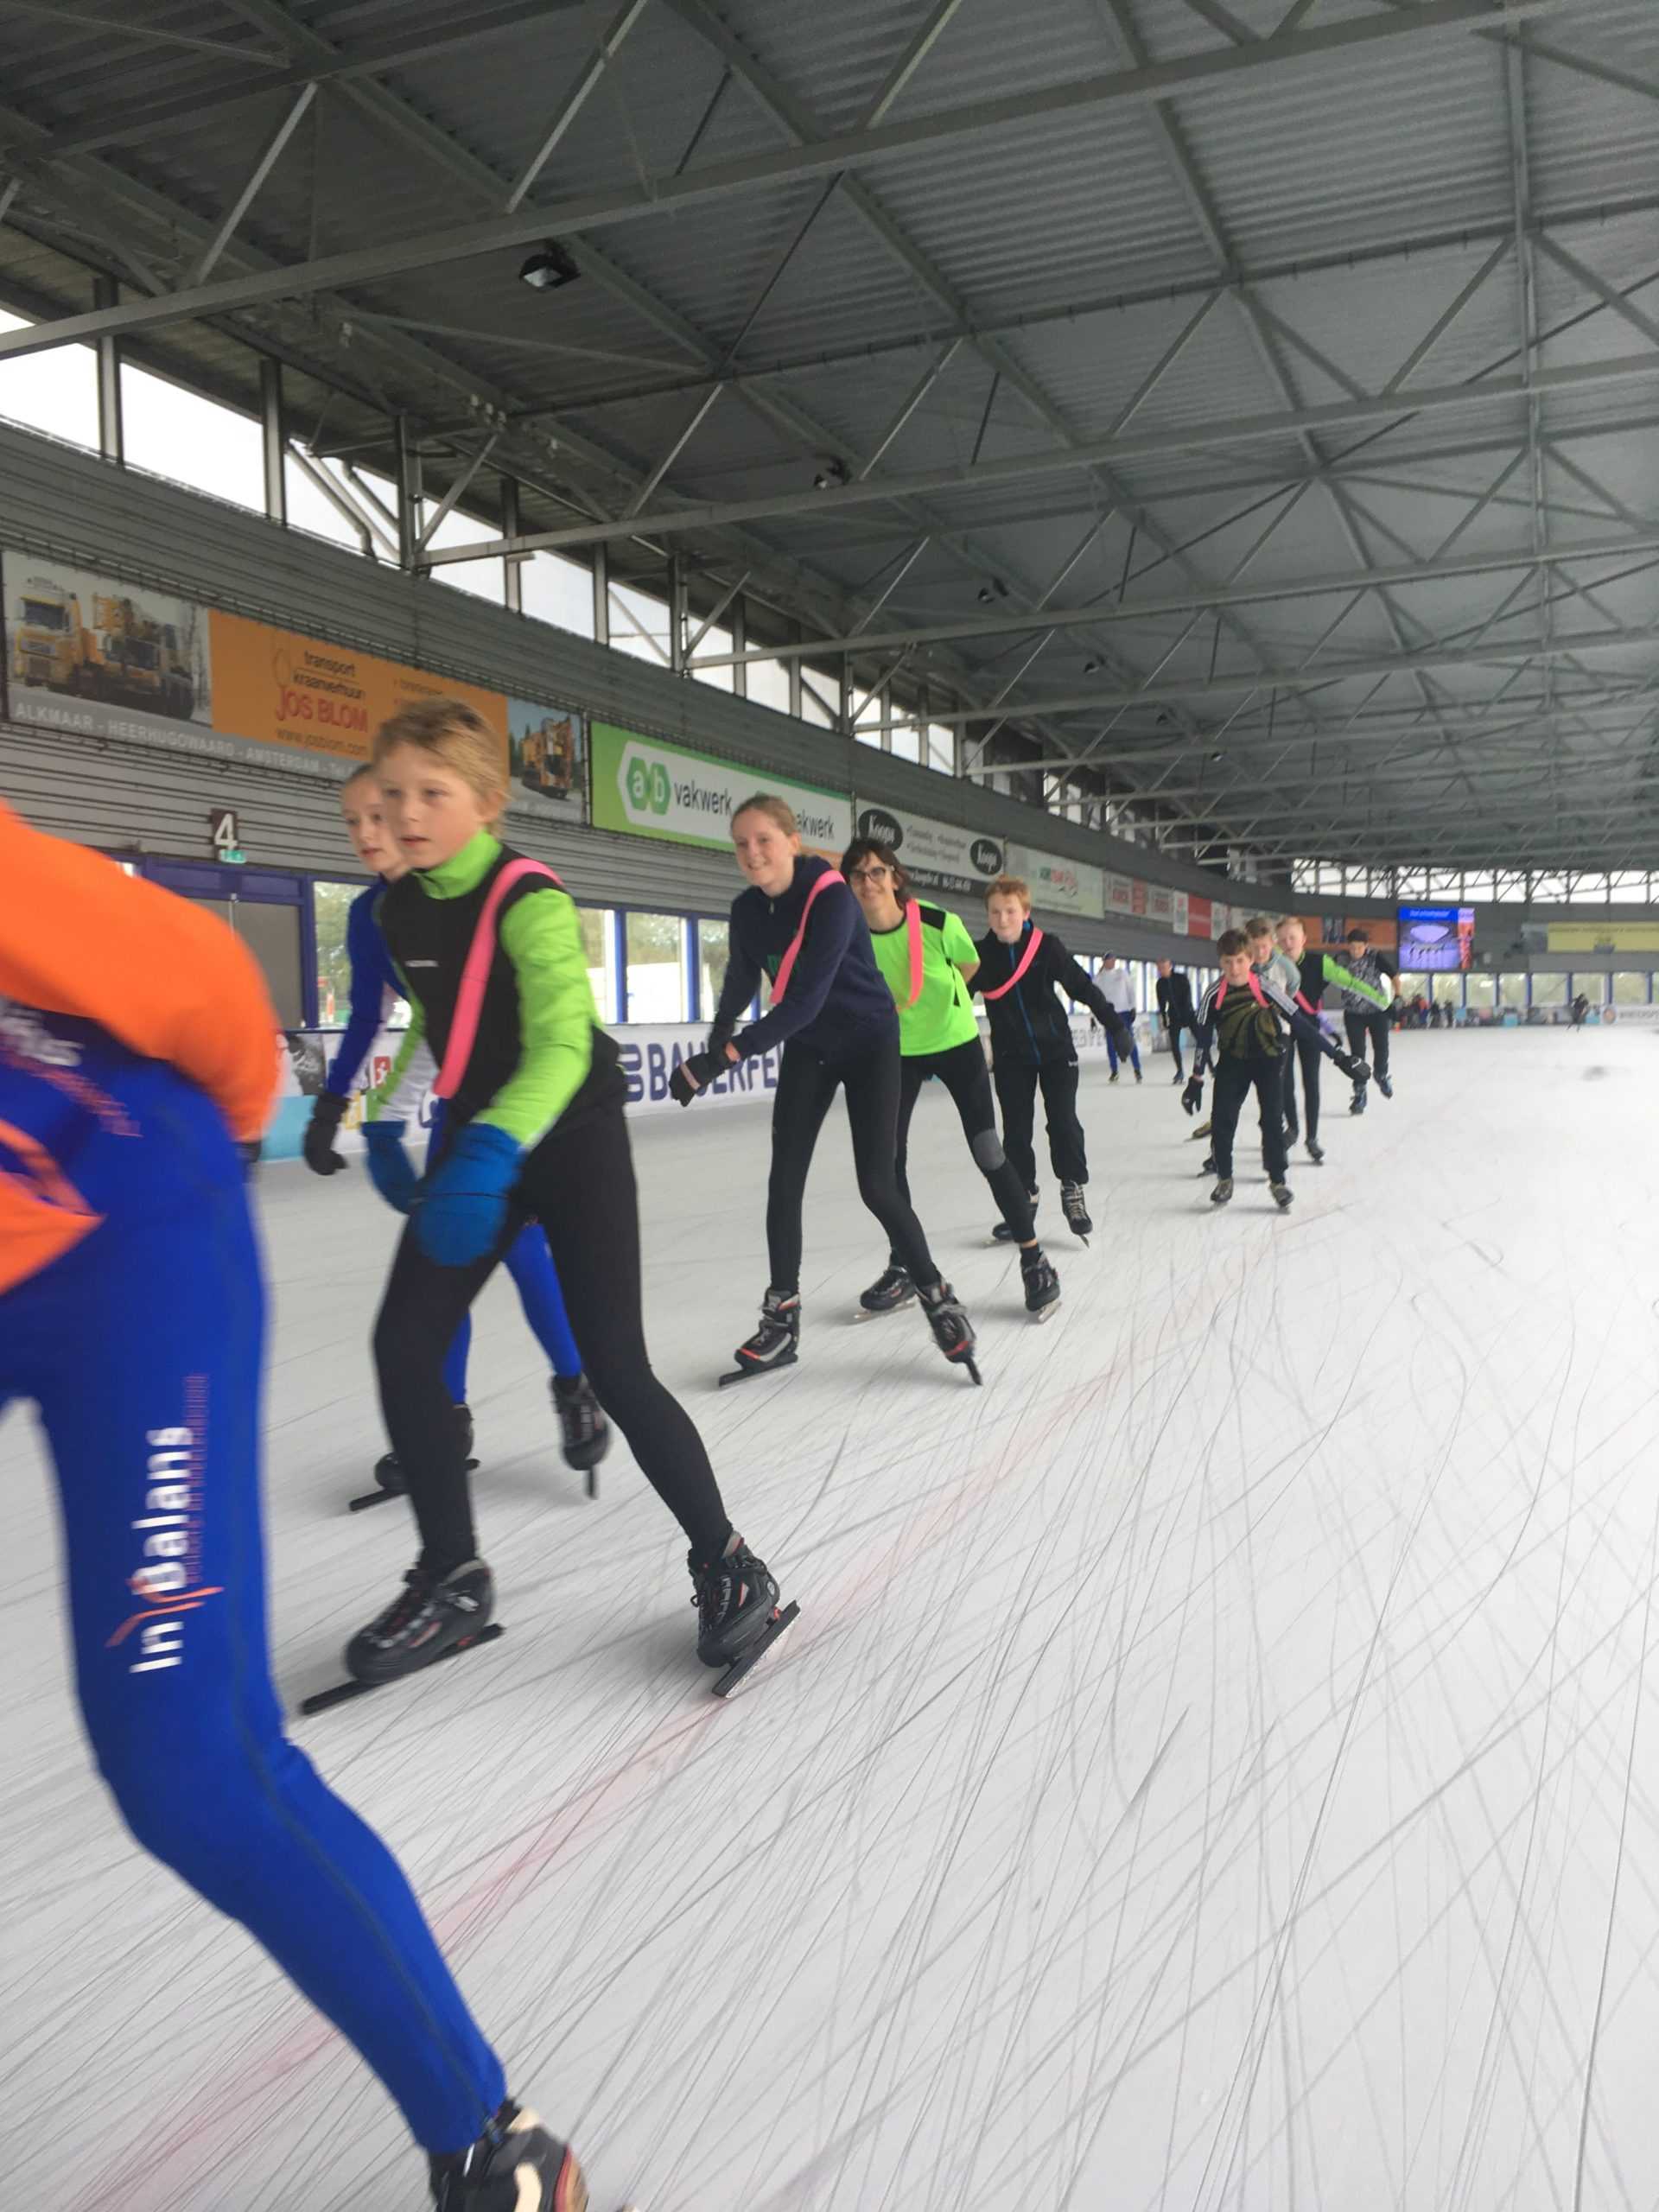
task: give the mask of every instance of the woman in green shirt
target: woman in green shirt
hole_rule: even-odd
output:
[[[988,1181],[1011,1235],[1019,1244],[1027,1308],[1046,1319],[1060,1298],[1059,1279],[1037,1239],[1030,1199],[1003,1151],[978,1024],[967,987],[978,965],[977,950],[958,916],[912,897],[907,874],[891,844],[860,836],[843,853],[840,868],[865,914],[876,959],[899,1011],[902,1077],[896,1142],[899,1187],[909,1205],[906,1138],[922,1085],[937,1076],[952,1095],[974,1161]],[[891,1251],[887,1268],[861,1297],[862,1310],[871,1315],[891,1312],[915,1295],[915,1287],[898,1253]]]

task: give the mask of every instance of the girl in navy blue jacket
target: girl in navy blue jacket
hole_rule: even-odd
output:
[[[759,1330],[738,1349],[733,1380],[794,1363],[798,1355],[803,1199],[816,1142],[837,1087],[844,1090],[861,1198],[879,1221],[918,1289],[939,1348],[977,1379],[975,1334],[965,1313],[931,1257],[921,1224],[899,1187],[896,1162],[901,1074],[898,1018],[890,990],[878,967],[861,912],[838,869],[804,852],[795,814],[782,798],[761,793],[746,802],[731,817],[736,857],[751,886],[731,906],[728,963],[708,1046],[676,1069],[671,1085],[683,1106],[734,1063],[783,1047],[772,1121],[772,1151],[766,1220],[770,1275]],[[772,982],[769,1010],[740,1033],[737,1022],[755,995],[763,971]]]
[[[333,1146],[358,1077],[390,1004],[405,995],[375,915],[385,888],[407,874],[407,866],[385,823],[372,767],[358,768],[340,788],[340,801],[347,831],[359,862],[379,878],[354,899],[347,915],[346,949],[350,969],[351,1007],[348,1020],[303,1140],[303,1157],[313,1172],[327,1177],[347,1165]],[[533,1221],[526,1226],[505,1257],[528,1322],[549,1360],[551,1391],[567,1465],[588,1473],[590,1495],[595,1488],[594,1471],[610,1446],[610,1427],[587,1379],[545,1238]],[[445,1381],[467,1459],[471,1460],[474,1427],[467,1395],[472,1320],[464,1316],[445,1360]],[[408,1485],[397,1455],[389,1450],[373,1470],[385,1495],[402,1494]],[[442,1144],[442,1106],[435,1101],[429,1137],[435,1158]]]

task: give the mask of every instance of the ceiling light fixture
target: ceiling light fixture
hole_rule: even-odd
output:
[[[519,269],[519,280],[529,287],[543,292],[556,289],[577,279],[581,274],[580,268],[568,251],[555,241],[547,241],[527,257]]]
[[[838,458],[832,456],[822,461],[813,478],[814,488],[823,490],[840,487],[849,482],[849,472],[844,463]]]

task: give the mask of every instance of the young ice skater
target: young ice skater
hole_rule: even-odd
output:
[[[138,1842],[251,1936],[377,2075],[425,2153],[437,2212],[578,2212],[588,2200],[576,2156],[509,2098],[501,2063],[469,2012],[396,1859],[286,1738],[270,1675],[261,1507],[265,1280],[245,1191],[243,1147],[256,1144],[272,1101],[276,1020],[255,963],[233,934],[200,907],[125,874],[99,855],[33,831],[0,805],[0,1398],[35,1402],[59,1484],[79,1708],[103,1778]],[[153,2018],[200,1998],[161,1975],[144,1993]],[[365,2160],[342,2120],[338,2187],[354,2190]],[[109,2084],[65,2082],[64,2101],[109,2099]]]
[[[1182,1105],[1190,1115],[1202,1109],[1204,1074],[1212,1057],[1215,1062],[1211,1141],[1216,1178],[1211,1202],[1224,1206],[1233,1197],[1233,1147],[1239,1112],[1253,1089],[1259,1101],[1263,1146],[1273,1199],[1282,1211],[1292,1205],[1282,1109],[1284,1057],[1289,1035],[1311,1036],[1359,1089],[1369,1074],[1363,1063],[1341,1052],[1282,988],[1274,975],[1255,969],[1246,934],[1230,929],[1217,943],[1221,977],[1206,993],[1199,1008],[1195,1073],[1182,1092]]]
[[[937,1077],[953,1099],[973,1160],[989,1185],[1011,1239],[1019,1245],[1026,1308],[1040,1319],[1049,1314],[1060,1297],[1059,1280],[1036,1236],[1030,1202],[998,1135],[992,1087],[969,988],[980,963],[977,949],[957,915],[916,899],[895,849],[873,837],[860,837],[842,855],[841,870],[864,913],[877,962],[899,1013],[901,1079],[897,1137],[897,1171],[899,1191],[908,1204],[907,1139],[914,1109],[924,1086]],[[890,1249],[888,1268],[861,1296],[862,1307],[874,1313],[890,1312],[915,1294],[914,1286],[896,1249]]]
[[[1057,988],[1092,1011],[1119,1053],[1128,1056],[1133,1042],[1117,1011],[1056,937],[1033,924],[1028,885],[1020,878],[1004,874],[987,887],[988,931],[975,946],[980,963],[969,988],[983,998],[990,1024],[994,1081],[1002,1118],[1004,1146],[1034,1208],[1039,1198],[1033,1134],[1036,1093],[1042,1089],[1052,1169],[1060,1182],[1063,1212],[1071,1233],[1085,1240],[1093,1229],[1084,1192],[1090,1179],[1084,1139],[1076,1107],[1079,1069],[1070,1021],[1058,1000]],[[1006,1222],[993,1235],[1008,1236]]]
[[[1110,1029],[1105,1033],[1109,1066],[1109,1083],[1118,1082],[1120,1056],[1129,1058],[1137,1084],[1143,1077],[1134,1027],[1135,1012],[1133,980],[1126,969],[1120,967],[1116,956],[1104,955],[1096,982],[1102,994],[1118,1013],[1128,1039],[1125,1048]]]
[[[1180,1039],[1183,1033],[1195,1031],[1196,1014],[1189,976],[1167,959],[1157,962],[1156,1000],[1159,1016],[1162,1019],[1173,1063],[1173,1082],[1179,1085],[1185,1079]]]
[[[340,789],[340,804],[348,836],[359,862],[380,879],[353,899],[346,918],[351,1001],[348,1020],[303,1140],[303,1157],[314,1173],[330,1176],[347,1165],[334,1146],[359,1071],[391,1002],[404,995],[375,917],[382,893],[407,873],[407,866],[386,824],[374,769],[366,764],[353,772]],[[505,1258],[529,1324],[550,1360],[550,1388],[567,1465],[592,1473],[609,1449],[610,1428],[585,1376],[545,1239],[535,1224],[527,1224]],[[471,1458],[474,1433],[467,1387],[472,1321],[465,1315],[445,1360],[445,1379],[465,1458]],[[407,1488],[396,1452],[387,1452],[373,1470],[381,1489],[395,1495]],[[440,1100],[433,1108],[429,1141],[435,1151],[442,1146],[443,1106]]]
[[[1351,1052],[1363,1059],[1369,1041],[1374,1078],[1383,1097],[1394,1096],[1389,1070],[1390,1014],[1395,995],[1392,974],[1380,954],[1370,947],[1368,933],[1357,925],[1347,931],[1344,963],[1349,976],[1343,987],[1344,1019]],[[1367,1096],[1363,1089],[1357,1091],[1351,1112],[1363,1112]]]
[[[886,1230],[893,1255],[916,1289],[938,1349],[977,1382],[975,1332],[951,1286],[944,1280],[900,1181],[897,1161],[902,1081],[899,1018],[857,902],[838,868],[804,850],[795,815],[781,798],[760,792],[735,810],[731,823],[735,855],[750,886],[731,906],[728,963],[707,1047],[675,1069],[670,1087],[683,1106],[738,1060],[783,1047],[773,1107],[766,1219],[769,1274],[759,1330],[737,1349],[731,1381],[791,1365],[798,1359],[802,1314],[799,1284],[804,1187],[818,1135],[837,1089],[844,1093],[861,1200]],[[771,981],[771,1006],[760,1020],[737,1031],[765,974]]]
[[[494,831],[507,794],[505,739],[469,705],[440,697],[407,707],[379,728],[372,755],[388,822],[410,870],[383,895],[378,920],[415,1018],[387,1082],[371,1099],[365,1133],[371,1173],[383,1198],[409,1217],[373,1332],[383,1414],[404,1474],[422,1545],[404,1590],[347,1647],[346,1668],[356,1679],[379,1682],[425,1666],[475,1636],[493,1609],[493,1578],[479,1554],[464,1453],[444,1382],[444,1361],[457,1326],[531,1217],[539,1222],[568,1295],[577,1343],[596,1395],[685,1533],[699,1620],[698,1656],[706,1666],[745,1671],[783,1627],[773,1576],[734,1531],[696,1428],[652,1370],[643,1331],[638,1205],[618,1049],[597,1022],[575,905],[549,870],[505,848]],[[423,1044],[435,1060],[447,1115],[422,1177],[407,1152],[411,1071]]]

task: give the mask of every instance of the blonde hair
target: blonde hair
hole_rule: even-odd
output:
[[[1274,932],[1274,925],[1268,917],[1257,915],[1249,918],[1245,925],[1245,933],[1249,938],[1272,938]]]
[[[759,792],[748,798],[732,812],[731,823],[734,833],[739,818],[749,812],[760,812],[768,817],[785,836],[796,836],[800,834],[797,817],[788,803],[775,794]]]
[[[382,723],[374,735],[371,767],[376,772],[390,752],[404,746],[431,754],[461,778],[486,810],[486,820],[493,820],[505,808],[508,796],[503,736],[475,707],[456,698],[430,697],[409,703]]]
[[[984,896],[987,905],[994,897],[1003,896],[1017,898],[1029,912],[1032,903],[1028,884],[1022,879],[1006,874],[998,877],[987,887]]]

